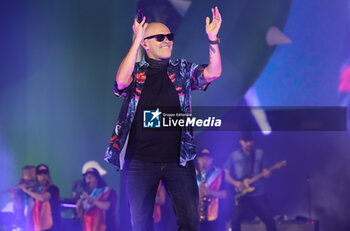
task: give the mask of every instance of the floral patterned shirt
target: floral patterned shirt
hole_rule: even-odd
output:
[[[146,62],[144,56],[141,61],[135,64],[135,67],[132,76],[132,83],[126,88],[120,91],[116,81],[114,85],[114,94],[119,97],[122,96],[124,100],[121,108],[119,114],[113,134],[105,154],[105,161],[114,164],[118,170],[122,169],[126,152],[130,130],[134,118],[141,93],[145,83],[149,64]],[[204,75],[204,70],[207,65],[199,65],[190,63],[183,59],[179,59],[174,62],[170,61],[167,69],[168,75],[178,94],[182,113],[191,114],[191,94],[192,90],[205,90],[209,84],[205,82]],[[179,162],[182,166],[186,166],[186,162],[195,159],[196,153],[192,127],[189,126],[182,128],[180,152]]]

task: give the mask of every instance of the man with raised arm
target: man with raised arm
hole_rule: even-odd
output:
[[[172,200],[175,212],[178,220],[179,230],[198,230],[198,191],[193,160],[196,154],[193,136],[191,127],[159,128],[148,129],[143,127],[143,118],[147,108],[157,109],[152,112],[151,124],[160,117],[162,112],[191,114],[191,90],[205,90],[209,83],[220,76],[222,70],[218,34],[222,20],[218,8],[214,7],[212,11],[212,20],[207,16],[205,27],[209,42],[209,65],[196,65],[183,59],[170,61],[174,36],[170,31],[168,27],[161,23],[146,23],[145,16],[140,23],[135,19],[133,27],[134,39],[130,49],[118,68],[113,92],[118,96],[124,96],[124,101],[112,137],[105,156],[105,160],[126,171],[127,190],[133,230],[153,230],[153,221],[152,217],[156,193],[160,180],[162,180]],[[141,45],[145,52],[140,62],[136,62],[138,51]]]

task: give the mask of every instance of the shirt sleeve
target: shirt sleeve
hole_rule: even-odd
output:
[[[125,88],[121,90],[118,87],[118,85],[116,81],[114,83],[114,94],[118,97],[123,97],[125,98],[127,96],[133,82],[133,80],[132,80],[128,87]]]
[[[226,161],[223,166],[223,169],[226,169],[230,171],[232,167],[232,155],[230,155]]]
[[[211,83],[206,83],[204,76],[204,69],[209,65],[205,64],[200,64],[202,65],[195,64],[191,64],[191,69],[190,67],[191,75],[191,90],[201,90],[205,91],[209,85]]]
[[[134,75],[135,77],[135,73],[136,74],[140,67],[139,63],[136,63],[132,74],[131,76],[131,80],[129,86],[121,90],[118,88],[118,84],[115,80],[113,90],[115,95],[118,97],[121,97],[126,98],[129,94],[133,84],[135,80]]]

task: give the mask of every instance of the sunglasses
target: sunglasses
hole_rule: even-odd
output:
[[[157,38],[155,39],[159,42],[165,41],[164,40],[166,36],[169,41],[173,41],[174,37],[174,34],[172,33],[168,33],[170,34],[159,34],[151,36],[144,38],[144,40],[153,38]]]
[[[40,170],[35,173],[38,175],[44,174],[48,175],[49,173],[49,171],[44,169],[42,170]]]

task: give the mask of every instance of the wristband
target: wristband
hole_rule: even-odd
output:
[[[212,45],[216,44],[220,44],[220,39],[218,36],[216,40],[214,40],[214,41],[209,39],[209,44],[213,44]]]

